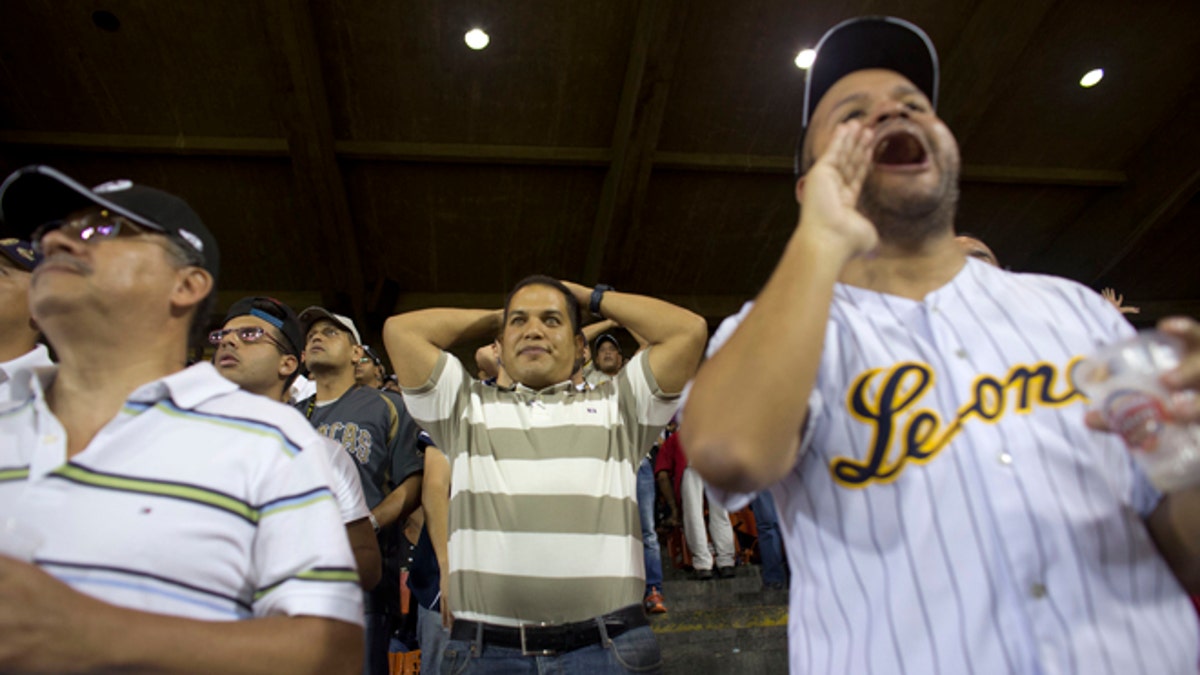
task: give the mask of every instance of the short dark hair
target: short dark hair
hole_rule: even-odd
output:
[[[512,299],[517,292],[525,287],[533,285],[543,285],[555,289],[563,295],[566,301],[568,318],[571,323],[573,334],[582,335],[581,324],[581,311],[578,301],[567,287],[558,280],[545,275],[531,275],[523,279],[516,284],[506,297],[504,305],[504,323],[507,324],[509,309]]]
[[[189,348],[203,349],[208,343],[208,332],[211,315],[217,300],[217,293],[215,286],[208,295],[195,306],[189,329]]]
[[[207,343],[207,334],[212,312],[217,302],[216,278],[207,296],[196,305],[189,327],[188,336],[188,350],[198,349],[202,350]],[[204,268],[200,254],[178,236],[163,234],[167,245],[165,249],[175,261],[179,267],[191,266]]]

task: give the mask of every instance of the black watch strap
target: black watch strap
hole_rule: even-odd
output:
[[[612,286],[604,284],[597,284],[594,288],[590,298],[589,306],[589,310],[592,315],[596,317],[603,318],[600,312],[600,306],[604,293],[608,291],[615,290]]]

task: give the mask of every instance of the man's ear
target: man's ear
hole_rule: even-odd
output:
[[[798,204],[802,205],[803,201],[803,195],[806,176],[802,175],[796,180],[795,189],[795,199]]]
[[[281,379],[285,379],[295,373],[299,367],[300,361],[296,356],[290,354],[286,354],[281,357],[279,364],[278,373]]]
[[[177,283],[171,295],[171,304],[180,309],[185,309],[201,304],[212,290],[214,285],[213,278],[209,272],[199,267],[187,266],[180,269],[177,276]]]

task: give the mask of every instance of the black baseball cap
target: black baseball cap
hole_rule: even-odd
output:
[[[362,345],[365,355],[376,365],[383,365],[382,360],[378,353],[374,349],[368,345]]]
[[[615,336],[610,333],[603,333],[594,340],[593,350],[598,351],[601,344],[606,342],[611,343],[620,353],[621,349],[619,342]]]
[[[89,189],[52,167],[41,165],[30,165],[12,172],[0,187],[0,219],[4,221],[3,235],[26,239],[42,224],[64,218],[72,212],[93,206],[102,207],[127,218],[151,230],[172,236],[198,256],[202,265],[216,280],[219,270],[220,255],[216,240],[195,212],[183,199],[158,189],[137,185],[128,180],[113,180]]]
[[[926,95],[936,110],[937,102],[939,68],[936,50],[928,35],[916,25],[899,18],[883,16],[870,16],[850,19],[838,24],[827,31],[817,45],[815,58],[806,78],[801,137],[796,149],[795,170],[798,175],[801,171],[803,142],[814,111],[823,96],[838,80],[855,71],[880,68],[894,71],[904,76]]]
[[[257,317],[276,327],[289,343],[290,353],[299,358],[303,350],[305,339],[297,316],[290,306],[276,299],[265,296],[249,296],[239,300],[232,305],[223,320],[224,325],[234,318],[248,315]]]

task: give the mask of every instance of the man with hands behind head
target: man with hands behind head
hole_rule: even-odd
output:
[[[559,667],[587,672],[653,671],[661,667],[661,656],[641,606],[644,578],[635,477],[636,467],[674,411],[679,393],[698,363],[706,337],[705,321],[692,313],[656,299],[533,276],[519,282],[507,298],[504,310],[430,309],[394,316],[385,324],[384,337],[411,412],[450,458],[452,469],[449,554],[450,601],[455,621],[442,666],[460,672],[507,672],[535,665],[535,659],[553,660]],[[570,379],[585,343],[580,326],[580,306],[639,332],[650,344],[610,381],[592,389],[577,390]],[[490,339],[499,333],[503,366],[516,385],[507,389],[474,380],[446,349],[461,341]]]

